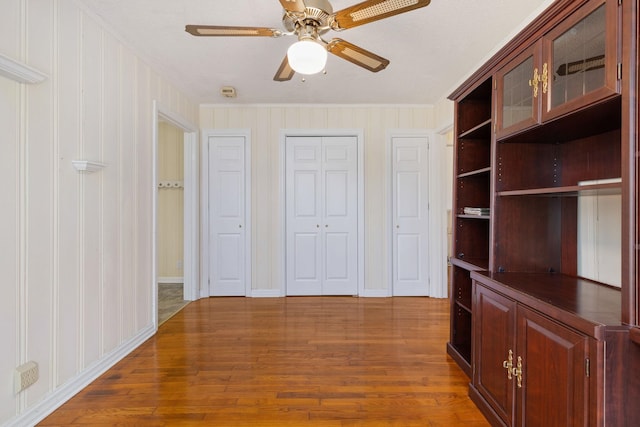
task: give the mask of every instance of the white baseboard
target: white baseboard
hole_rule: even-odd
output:
[[[158,284],[169,284],[180,283],[184,283],[184,277],[158,277],[157,282],[158,280]]]
[[[383,298],[390,297],[389,292],[389,291],[385,289],[377,290],[365,289],[362,294],[358,295],[361,297],[370,297]]]
[[[42,400],[34,405],[28,408],[22,414],[6,423],[1,427],[22,427],[35,425],[49,415],[92,382],[139,346],[156,332],[154,325],[149,325],[134,336],[60,386],[55,389]]]
[[[250,296],[249,294],[250,297],[261,298],[274,298],[281,297],[283,296],[280,290],[279,289],[263,290],[258,289],[256,290],[252,290]]]

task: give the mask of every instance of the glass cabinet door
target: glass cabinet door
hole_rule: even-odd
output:
[[[522,53],[496,74],[497,90],[497,126],[496,131],[498,138],[534,125],[539,121],[540,96],[539,91],[540,69],[538,65],[539,59],[540,44],[538,43]]]
[[[542,120],[546,120],[617,93],[617,53],[616,44],[617,1],[605,1],[599,0],[590,2],[544,37],[545,60],[543,66],[541,81],[544,102]]]

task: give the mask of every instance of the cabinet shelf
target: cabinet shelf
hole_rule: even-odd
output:
[[[609,327],[621,326],[621,289],[586,279],[557,273],[481,272],[473,272],[471,278],[485,282],[489,281],[494,289],[531,307],[544,313],[552,313],[555,319],[597,339],[602,339],[603,330]]]
[[[451,264],[462,268],[469,271],[481,271],[488,270],[488,259],[484,258],[468,258],[462,259],[457,257],[453,257],[449,259]]]
[[[463,173],[460,174],[456,177],[461,178],[470,177],[481,174],[488,173],[491,171],[491,167],[484,167],[482,168]]]
[[[490,117],[489,119],[485,121],[466,131],[462,132],[459,136],[460,139],[485,139],[491,137],[491,125],[492,121]]]
[[[455,302],[456,305],[470,314],[472,313],[472,311],[471,307],[458,300],[458,301]]]
[[[612,183],[585,185],[566,186],[515,190],[500,191],[496,194],[501,197],[514,196],[531,196],[535,195],[540,196],[568,196],[573,197],[583,195],[587,195],[596,193],[601,194],[621,194],[621,183]]]
[[[462,214],[458,214],[457,217],[460,218],[469,219],[488,220],[491,218],[490,215],[478,215]]]

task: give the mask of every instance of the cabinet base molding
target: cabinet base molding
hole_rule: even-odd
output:
[[[470,398],[482,413],[490,424],[495,427],[508,427],[494,410],[489,406],[481,395],[475,387],[471,383],[469,386],[469,396]]]
[[[472,370],[471,372],[471,367],[469,363],[455,348],[451,343],[447,343],[447,353],[458,365],[469,378],[471,378]]]

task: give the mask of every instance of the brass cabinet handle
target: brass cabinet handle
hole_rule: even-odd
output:
[[[519,355],[517,359],[517,363],[516,367],[512,368],[512,372],[513,376],[515,376],[517,380],[517,386],[518,388],[522,388],[522,359]]]
[[[541,77],[543,92],[543,94],[546,94],[548,90],[548,82],[549,78],[548,73],[548,64],[544,62]]]
[[[503,366],[507,371],[507,376],[510,381],[512,379],[513,359],[513,354],[512,350],[509,350],[507,360],[503,361]]]
[[[538,67],[534,68],[533,77],[529,82],[529,86],[534,88],[533,89],[533,97],[536,98],[538,94],[538,86],[540,81],[540,76],[537,68]]]

